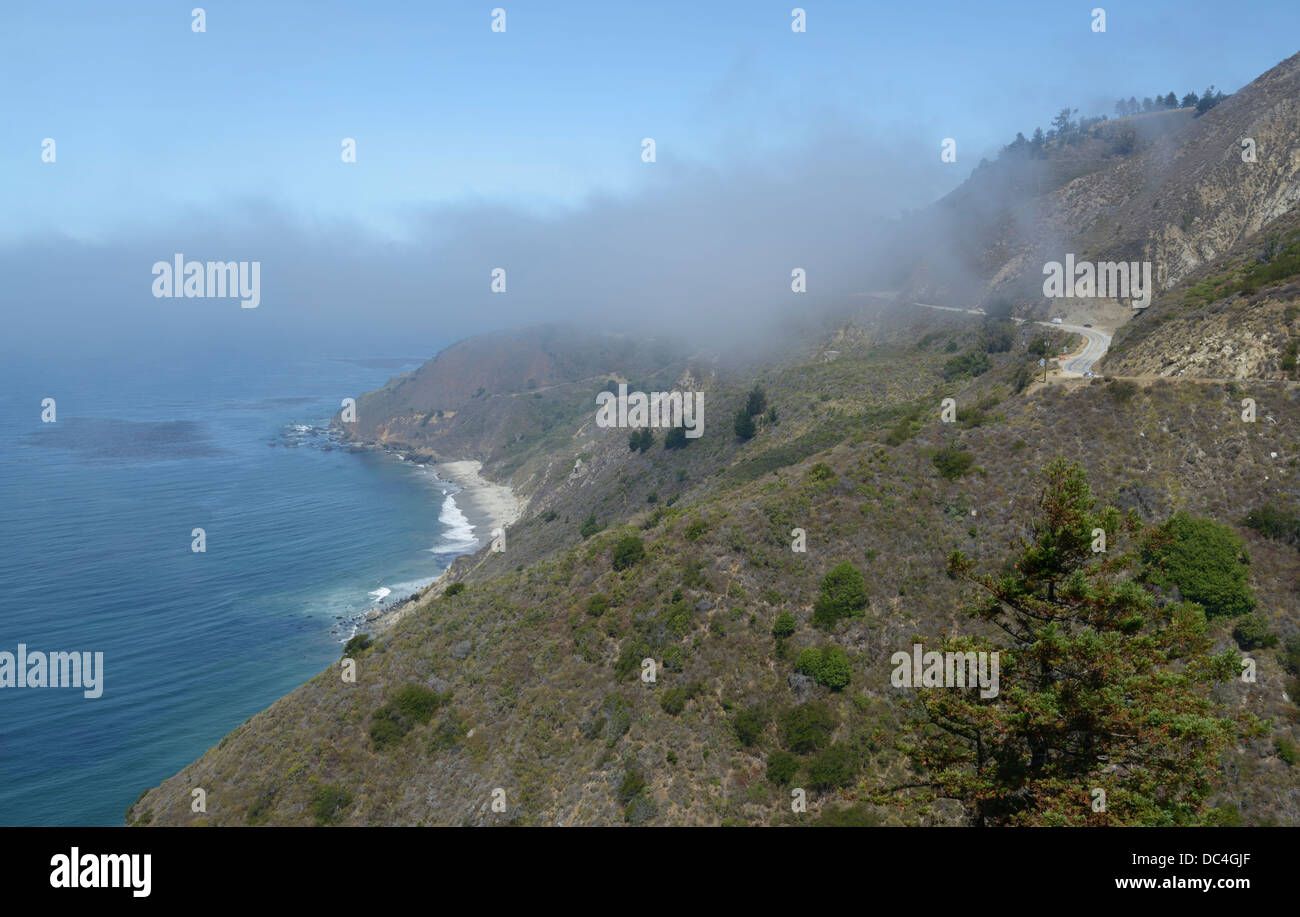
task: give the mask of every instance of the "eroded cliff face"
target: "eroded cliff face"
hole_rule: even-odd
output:
[[[1146,329],[1102,365],[1106,371],[1136,375],[1191,375],[1221,378],[1282,378],[1281,365],[1295,329],[1280,318],[1295,296],[1285,291],[1238,290],[1220,282],[1225,274],[1242,271],[1266,250],[1270,236],[1281,234],[1284,249],[1300,199],[1300,53],[1284,61],[1202,115],[1183,109],[1103,122],[1070,146],[1050,149],[1046,160],[1005,161],[978,171],[932,214],[951,244],[915,264],[904,294],[925,301],[970,304],[1006,298],[1020,315],[1042,317],[1068,309],[1074,322],[1091,321],[1101,327],[1161,320],[1158,337]],[[1154,305],[1142,313],[1113,299],[1063,300],[1043,296],[1043,266],[1069,254],[1079,261],[1150,261],[1155,289]],[[1223,294],[1224,308],[1210,308],[1217,300],[1177,295],[1186,282],[1210,278]],[[1117,138],[1127,130],[1137,139],[1131,152],[1118,152]]]
[[[1273,302],[1254,308],[1220,310],[1191,320],[1176,320],[1163,324],[1159,331],[1107,359],[1103,369],[1107,375],[1230,380],[1283,380],[1294,376],[1282,368],[1287,346],[1295,336],[1294,323],[1285,322],[1285,305],[1300,305],[1293,299],[1285,303]]]
[[[1197,268],[1221,257],[1247,238],[1291,211],[1300,200],[1300,58],[1299,54],[1270,71],[1190,124],[1186,142],[1167,164],[1153,157],[1142,163],[1148,173],[1162,169],[1162,178],[1154,188],[1143,189],[1133,204],[1150,215],[1140,227],[1144,240],[1143,255],[1155,265],[1162,288],[1170,288]],[[1254,140],[1254,161],[1243,160],[1247,140]]]

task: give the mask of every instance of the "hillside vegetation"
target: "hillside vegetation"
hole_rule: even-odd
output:
[[[963,318],[868,311],[746,372],[720,366],[707,377],[707,435],[680,448],[631,449],[626,430],[598,430],[587,412],[550,442],[519,440],[495,460],[533,495],[505,553],[464,557],[421,599],[418,610],[363,649],[354,645],[355,684],[332,668],[244,724],[183,772],[142,795],[127,816],[133,824],[852,824],[1300,822],[1294,677],[1300,556],[1275,518],[1246,525],[1246,510],[1290,501],[1300,469],[1300,397],[1283,383],[1255,387],[1261,420],[1242,422],[1239,391],[1218,384],[1108,382],[1015,388],[1037,336],[1021,328],[1009,347]],[[1151,712],[1174,690],[1168,715],[1201,718],[1195,732],[1173,734],[1148,717],[1142,745],[1197,777],[1166,799],[1149,784],[1159,761],[1134,759],[1131,780],[1109,772],[1109,808],[1094,813],[1090,793],[1104,765],[1027,781],[1006,770],[958,773],[929,750],[924,692],[893,687],[894,653],[964,639],[1014,654],[1005,630],[969,611],[980,591],[959,572],[996,575],[1039,536],[1045,470],[1058,458],[1077,464],[1100,509],[1113,505],[1120,520],[1099,575],[1146,618],[1119,618],[1113,639],[1135,640],[1131,688]],[[759,387],[767,403],[750,438],[737,437],[731,422]],[[996,700],[951,691],[991,715],[1017,700],[1014,663]],[[1184,558],[1206,556],[1227,571],[1222,582],[1187,576]],[[1064,567],[1027,590],[1063,588],[1074,574]],[[190,788],[207,789],[207,815],[189,812]],[[979,372],[952,372],[951,360],[976,351],[988,361],[962,361]],[[1247,644],[1257,680],[1235,677]],[[953,424],[939,420],[945,396],[960,409]],[[1221,606],[1207,599],[1226,590],[1247,597]],[[807,812],[791,810],[796,788],[807,796]],[[990,786],[1004,804],[979,807]],[[600,381],[582,381],[591,407]],[[1076,625],[1081,597],[1066,590]],[[655,681],[643,680],[645,659],[654,660]]]

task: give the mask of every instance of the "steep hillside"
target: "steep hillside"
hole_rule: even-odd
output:
[[[1300,54],[1198,116],[1188,108],[1086,125],[1072,136],[978,169],[961,189],[898,229],[899,301],[990,305],[986,316],[874,304],[794,335],[760,358],[704,353],[697,347],[548,325],[468,339],[359,400],[357,422],[341,425],[351,441],[395,447],[421,460],[482,459],[485,473],[529,498],[504,551],[463,557],[373,637],[348,646],[355,682],[332,668],[244,724],[183,772],[144,793],[126,815],[131,824],[973,824],[1148,824],[1300,824],[1300,385]],[[980,726],[959,739],[998,744],[996,784],[960,784],[968,758],[930,755],[942,725],[921,693],[893,685],[894,653],[946,640],[1038,654],[1015,674],[1014,697],[973,710]],[[704,393],[704,436],[672,442],[658,429],[648,442],[594,423],[596,394],[623,380],[633,389]],[[1042,266],[1072,253],[1081,260],[1150,260],[1158,289],[1150,307],[1136,314],[1125,301],[1044,299]],[[1039,382],[1037,361],[1066,343],[1058,330],[1005,319],[1048,314],[1117,331],[1098,378]],[[1047,625],[1033,642],[998,616],[1009,606]],[[1044,771],[1046,761],[1088,760],[1075,782]],[[1109,811],[1092,810],[1089,793],[1100,782],[1117,785]],[[191,788],[207,790],[207,814],[190,812]],[[791,788],[808,791],[808,813],[791,811]],[[1132,717],[1133,732],[1094,722],[1108,716]],[[1255,141],[1256,162],[1241,159],[1245,137]],[[1062,735],[1032,731],[1069,719]]]
[[[1300,633],[1296,596],[1300,551],[1239,526],[1246,507],[1294,502],[1300,470],[1300,396],[1282,383],[1253,388],[1262,419],[1254,425],[1239,420],[1241,390],[1192,383],[1032,385],[1016,394],[1035,334],[1023,328],[1007,350],[988,354],[985,336],[964,318],[937,313],[900,320],[873,311],[750,371],[717,374],[707,397],[722,404],[708,435],[680,449],[632,452],[623,430],[599,430],[583,420],[565,432],[573,440],[535,484],[528,516],[512,529],[509,551],[464,558],[446,576],[464,590],[429,589],[411,614],[365,649],[354,648],[356,683],[331,669],[243,725],[185,771],[142,795],[127,816],[132,824],[784,824],[831,818],[883,824],[963,823],[968,815],[954,800],[930,802],[887,788],[913,782],[923,769],[900,745],[918,712],[913,694],[890,687],[892,653],[944,633],[994,634],[961,614],[969,593],[943,566],[955,548],[996,570],[1026,528],[1039,485],[1036,470],[1058,455],[1080,462],[1100,496],[1155,523],[1179,510],[1227,521],[1249,545],[1249,582],[1268,630],[1284,640]],[[1215,695],[1226,708],[1264,718],[1226,751],[1212,802],[1217,819],[1300,824],[1300,779],[1289,760],[1299,736],[1281,647],[1256,650],[1258,681],[1223,684]],[[869,602],[862,616],[822,629],[810,621],[823,576],[846,560],[863,571]],[[747,442],[733,436],[730,417],[754,383],[763,384],[775,409]],[[833,688],[802,672],[804,650],[842,650],[849,684]],[[808,814],[791,813],[787,779],[810,788]],[[1233,619],[1210,621],[1217,648],[1233,647]],[[208,814],[190,813],[190,788],[207,790]],[[806,747],[793,734],[815,720],[823,736]],[[938,417],[944,396],[961,408],[954,424]],[[654,684],[640,679],[644,657],[661,666]],[[806,532],[807,552],[791,550],[795,528]],[[576,530],[591,515],[601,531]]]
[[[1300,208],[1296,208],[1189,274],[1120,331],[1104,364],[1106,371],[1117,375],[1233,379],[1297,379],[1297,351],[1300,343]]]
[[[590,395],[618,371],[646,386],[667,386],[687,370],[683,346],[664,339],[645,343],[629,337],[585,330],[572,325],[550,324],[477,336],[450,346],[414,371],[391,379],[383,388],[358,397],[355,422],[340,425],[350,440],[402,446],[438,458],[473,458],[491,462],[508,448],[517,453],[520,439],[536,439],[548,430],[567,424],[588,408]]]
[[[1093,124],[1069,143],[1049,143],[1040,158],[1015,154],[976,170],[968,181],[901,236],[912,250],[927,252],[919,259],[902,259],[908,265],[904,294],[919,301],[964,303],[1006,299],[1017,305],[1019,314],[1042,316],[1052,307],[1042,294],[1043,265],[1072,253],[1080,261],[1150,261],[1157,290],[1167,290],[1291,212],[1300,199],[1300,54],[1282,62],[1199,117],[1185,109]],[[1090,314],[1116,325],[1131,313],[1128,304],[1099,299],[1055,304],[1075,306],[1077,321]],[[1243,139],[1253,139],[1256,161],[1243,161]]]

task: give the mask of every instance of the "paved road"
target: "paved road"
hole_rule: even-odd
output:
[[[1072,374],[1083,375],[1091,372],[1094,365],[1106,352],[1111,342],[1111,336],[1095,329],[1063,324],[1056,324],[1045,322],[1038,322],[1038,324],[1045,325],[1081,335],[1085,338],[1085,345],[1081,352],[1065,355],[1061,359],[1062,370],[1064,374]]]
[[[1099,330],[1061,323],[1040,321],[1034,323],[1050,328],[1062,330],[1082,336],[1086,340],[1083,349],[1077,353],[1062,355],[1059,359],[1063,375],[1082,376],[1092,371],[1093,366],[1104,356],[1111,342],[1111,336]],[[956,312],[962,312],[974,315],[984,316],[988,313],[978,309],[969,309],[920,303],[913,303],[926,308]],[[1012,318],[1017,323],[1025,323],[1024,319]]]

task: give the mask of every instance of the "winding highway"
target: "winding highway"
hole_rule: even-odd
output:
[[[1111,342],[1111,336],[1095,329],[1072,325],[1038,322],[1038,324],[1047,325],[1081,335],[1086,339],[1082,351],[1072,354],[1063,355],[1060,359],[1062,373],[1068,375],[1089,375],[1094,365],[1106,352]]]
[[[1086,340],[1081,351],[1062,355],[1058,358],[1063,376],[1085,376],[1091,373],[1095,364],[1104,356],[1111,342],[1111,335],[1093,328],[1053,322],[1039,321],[1033,323],[1050,328],[1057,329],[1082,336]],[[926,304],[917,302],[912,305],[939,310],[965,313],[981,316],[988,315],[984,310]],[[1022,324],[1027,320],[1013,317],[1013,321]]]

